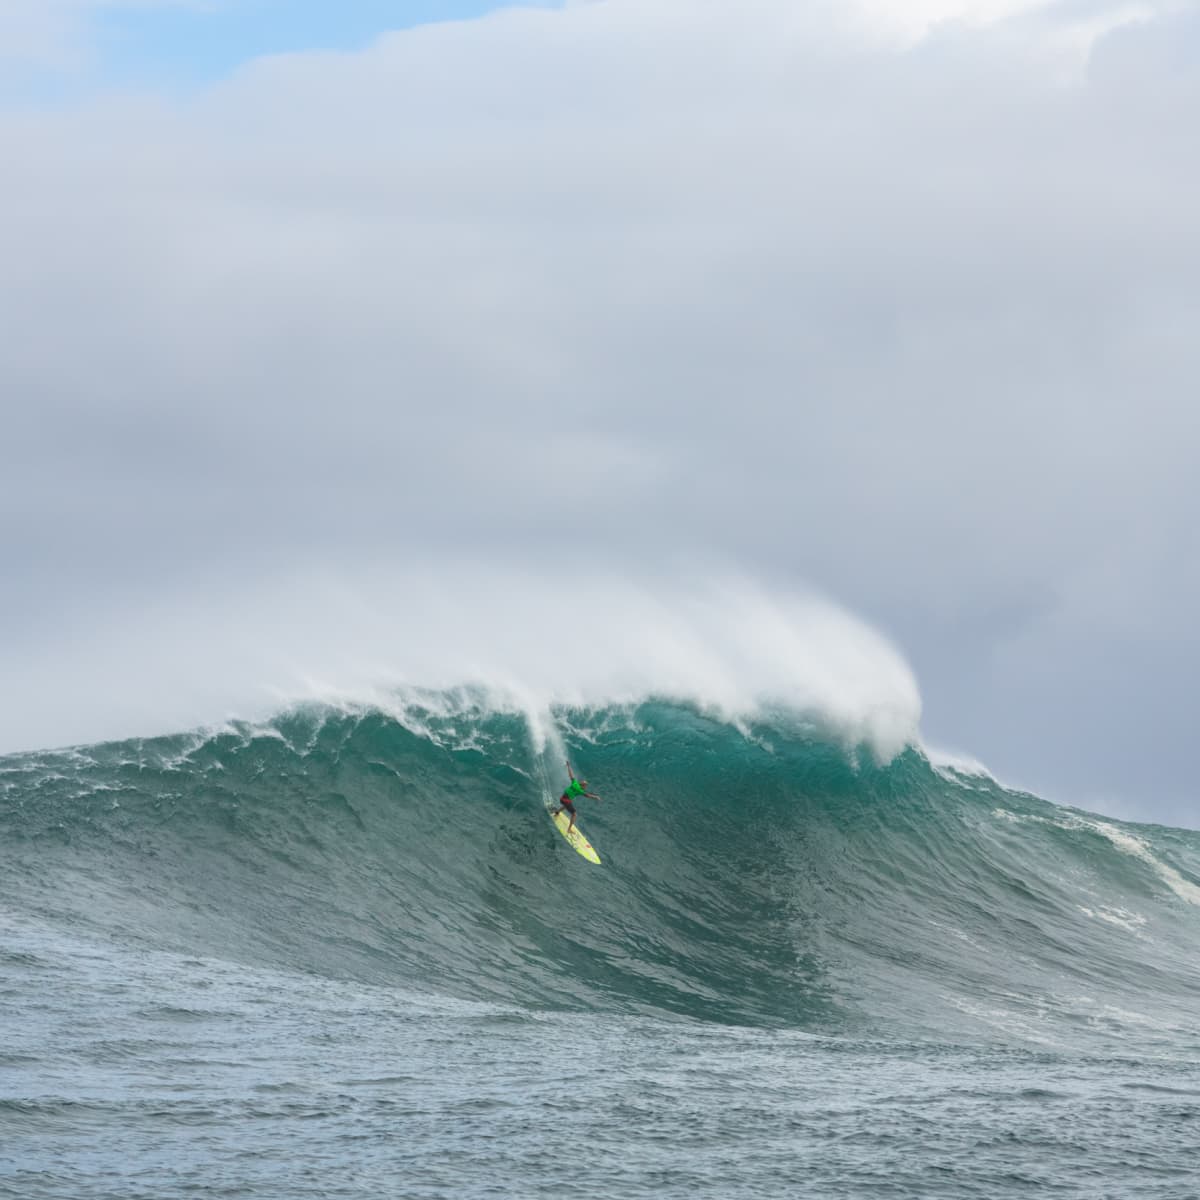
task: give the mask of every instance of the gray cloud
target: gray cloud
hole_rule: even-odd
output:
[[[1194,150],[1200,29],[1195,6],[1161,6],[1121,25],[1109,5],[1003,6],[981,27],[930,4],[902,29],[764,0],[744,8],[610,1],[388,35],[365,53],[265,59],[185,102],[114,96],[73,111],[0,113],[7,182],[0,198],[0,384],[8,433],[0,450],[4,644],[32,658],[64,634],[101,640],[115,615],[281,576],[314,561],[345,572],[447,552],[540,563],[566,548],[647,573],[665,556],[717,554],[778,582],[815,582],[893,634],[922,680],[928,734],[1063,798],[1192,822],[1186,710],[1197,654],[1196,503],[1200,170]],[[53,702],[35,724],[56,739]]]

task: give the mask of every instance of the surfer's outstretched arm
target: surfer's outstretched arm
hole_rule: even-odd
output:
[[[570,764],[569,760],[566,760],[566,766],[570,779],[574,781],[575,776]]]

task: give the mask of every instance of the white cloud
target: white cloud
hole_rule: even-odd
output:
[[[731,556],[767,574],[808,577],[903,634],[928,687],[933,733],[1026,780],[1055,765],[1038,741],[1055,721],[1082,746],[1107,719],[1106,772],[1126,771],[1116,730],[1156,737],[1134,697],[1178,689],[1174,663],[1200,667],[1189,615],[1200,596],[1190,553],[1196,521],[1200,173],[1193,153],[1198,29],[1192,11],[1160,8],[1099,38],[1064,83],[1061,38],[1125,10],[1102,6],[922,6],[898,42],[873,7],[871,37],[831,10],[764,0],[746,6],[610,1],[391,34],[364,54],[298,55],[260,61],[183,105],[124,99],[56,115],[0,117],[8,184],[0,201],[0,253],[6,264],[0,389],[15,401],[0,479],[7,556],[24,574],[1,602],[11,636],[29,643],[72,622],[103,631],[103,610],[235,578],[255,579],[310,558],[350,564],[447,548],[541,558],[564,544],[645,565],[683,549]],[[1116,641],[1110,717],[1094,711],[1095,684],[1070,681]]]
[[[105,13],[120,10],[150,10],[174,7],[205,7],[204,0],[0,0],[0,62],[54,70],[75,69],[91,61],[94,55],[91,33],[94,20]]]
[[[1128,0],[1104,0],[1071,6],[1052,0],[905,0],[902,4],[884,0],[854,0],[846,7],[858,28],[890,36],[912,43],[945,28],[979,29],[1037,17],[1045,18],[1044,36],[1055,38],[1087,36],[1090,40],[1121,24],[1149,18],[1165,7],[1161,2],[1133,3]]]
[[[0,8],[0,62],[24,62],[60,66],[76,57],[77,51],[72,42],[78,33],[82,5],[78,3],[56,3],[52,0],[7,0]]]

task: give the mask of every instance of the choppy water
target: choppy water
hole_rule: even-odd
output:
[[[524,719],[442,700],[404,713],[294,711],[265,726],[0,759],[0,1196],[22,1197],[556,1196],[571,1188],[590,1196],[1200,1196],[1199,834],[1118,824],[1004,790],[988,778],[937,769],[916,749],[883,766],[782,715],[739,730],[688,707],[662,704],[555,714],[574,761],[606,799],[580,814],[605,863],[593,868],[569,850],[542,811],[556,764],[533,751]]]

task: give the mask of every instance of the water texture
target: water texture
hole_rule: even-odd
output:
[[[784,711],[733,724],[695,706],[663,702],[558,711],[538,721],[463,696],[428,696],[399,710],[302,708],[255,726],[0,758],[0,1197],[243,1197],[626,1196],[1200,1196],[1200,1118],[1200,834],[1118,823],[1007,790],[985,775],[939,766],[913,747],[887,762]],[[543,811],[564,780],[563,749],[605,800],[581,803],[581,823],[605,861],[595,868],[572,853]]]

